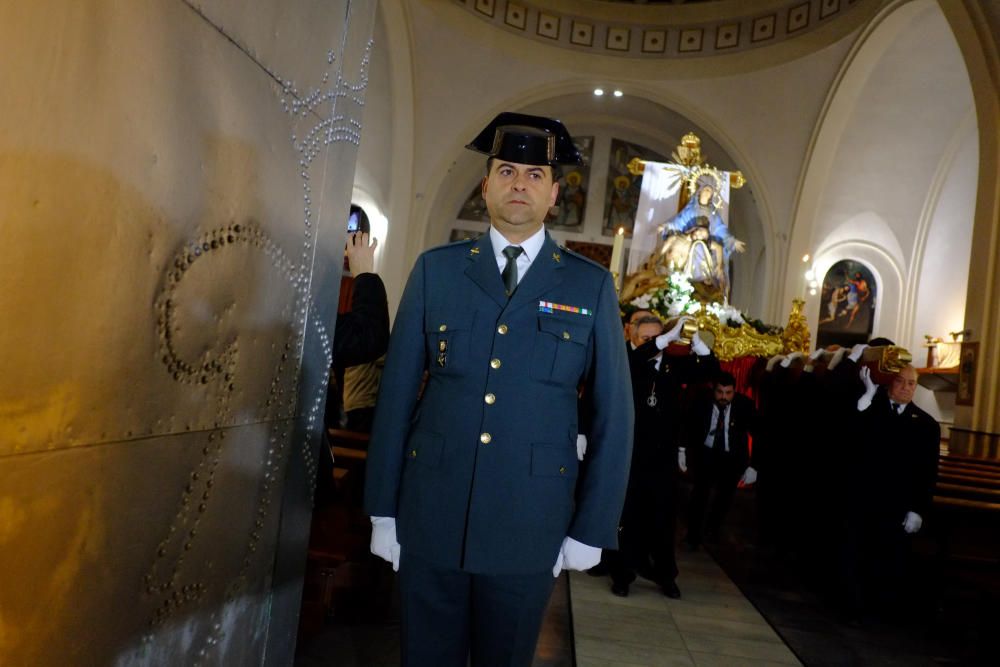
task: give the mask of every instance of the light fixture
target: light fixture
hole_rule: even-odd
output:
[[[812,281],[815,277],[815,273],[813,269],[808,269],[805,273],[805,277],[808,281]]]
[[[810,295],[814,296],[818,293],[817,292],[816,288],[811,288],[810,291]]]
[[[802,260],[803,263],[807,263],[810,259],[810,256],[807,252],[807,254],[803,255]]]
[[[603,96],[605,91],[601,88],[595,88],[593,92],[594,96]]]
[[[620,90],[615,89],[613,93],[614,97],[621,97],[623,96],[623,92]]]

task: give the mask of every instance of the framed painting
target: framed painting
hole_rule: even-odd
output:
[[[833,344],[850,347],[857,343],[864,343],[868,341],[873,330],[878,294],[877,284],[869,268],[860,262],[853,260],[841,260],[833,265],[827,272],[823,282],[817,333],[817,346],[824,347]]]

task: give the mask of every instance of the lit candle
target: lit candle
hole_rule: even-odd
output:
[[[621,274],[623,255],[624,234],[625,232],[624,227],[619,227],[615,236],[613,246],[610,267],[616,289],[620,289],[622,282],[622,278]]]

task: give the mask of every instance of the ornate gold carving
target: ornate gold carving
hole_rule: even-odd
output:
[[[862,354],[862,362],[877,364],[877,370],[882,373],[895,374],[899,372],[906,366],[912,364],[912,355],[908,350],[900,346],[886,345],[887,346],[869,347]]]
[[[736,358],[746,356],[771,357],[782,352],[784,345],[783,340],[778,336],[758,333],[752,326],[744,323],[738,327],[731,327],[721,322],[713,313],[702,313],[697,316],[697,323],[700,337],[704,337],[703,331],[710,332],[714,339],[711,345],[713,352],[720,361],[729,361]]]
[[[807,355],[810,351],[810,335],[807,321],[802,311],[805,302],[801,299],[793,299],[792,306],[788,321],[781,337],[783,341],[783,353],[801,352]]]
[[[701,152],[701,139],[691,131],[681,138],[681,142],[675,149],[671,157],[678,163],[690,167],[703,164],[705,159]]]
[[[700,178],[708,177],[715,181],[716,192],[721,188],[723,172],[717,169],[706,162],[706,156],[701,153],[701,139],[691,131],[682,137],[680,143],[672,153],[671,157],[677,165],[684,168],[687,190],[689,195],[694,193]],[[627,169],[632,176],[640,176],[644,171],[647,162],[636,156],[627,165]],[[746,182],[744,175],[739,171],[728,172],[730,188],[737,189],[743,187]],[[684,200],[679,205],[683,206]]]
[[[639,176],[643,174],[646,162],[639,157],[635,157],[627,164],[627,168],[630,174],[634,176]]]

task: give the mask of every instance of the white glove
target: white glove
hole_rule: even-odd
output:
[[[863,353],[869,346],[863,343],[858,344],[854,345],[848,358],[857,363]]]
[[[839,348],[833,355],[830,361],[827,366],[828,370],[833,370],[842,360],[846,353],[846,348]]]
[[[587,446],[587,440],[586,436],[582,434],[577,434],[576,445],[577,457],[579,461],[583,461],[586,452]]]
[[[370,552],[391,563],[394,571],[398,571],[401,547],[397,540],[396,531],[396,523],[394,517],[371,517],[373,527],[370,548]]]
[[[825,352],[825,348],[822,347],[818,348],[809,355],[809,361],[815,361],[821,357]]]
[[[781,361],[781,365],[783,368],[787,368],[791,365],[793,361],[802,357],[803,357],[803,353],[798,351],[789,354]]]
[[[692,339],[691,347],[695,354],[699,356],[705,356],[710,354],[711,350],[705,342],[700,337],[698,332],[696,332]]]
[[[774,366],[785,359],[784,355],[778,354],[769,359],[769,360],[765,369],[769,372],[773,371]]]
[[[878,388],[870,377],[871,372],[867,366],[863,366],[858,374],[865,387],[865,392],[858,400],[856,409],[860,412],[866,410],[870,405]]]
[[[685,317],[681,317],[673,328],[667,332],[660,335],[655,339],[657,348],[661,350],[665,349],[670,343],[680,340],[681,333],[684,323],[691,318]]]
[[[678,448],[678,466],[682,473],[687,473],[686,452],[685,448]]]
[[[922,525],[922,519],[920,515],[913,512],[907,512],[902,525],[904,530],[907,534],[913,534],[919,531]]]
[[[562,570],[586,570],[600,563],[602,549],[590,546],[577,541],[567,536],[564,540],[552,571],[554,577],[558,577]]]
[[[745,471],[741,479],[741,483],[745,486],[751,485],[755,483],[757,479],[757,473],[755,469],[749,466],[748,466]]]

